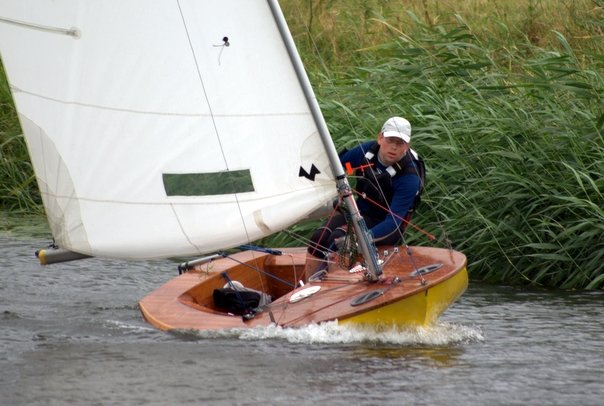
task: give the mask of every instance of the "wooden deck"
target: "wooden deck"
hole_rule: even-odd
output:
[[[219,259],[177,277],[167,283],[141,300],[140,307],[145,318],[153,325],[160,329],[210,329],[245,328],[275,324],[285,327],[296,327],[333,320],[363,324],[425,324],[433,322],[467,287],[466,257],[459,252],[427,247],[412,247],[412,257],[405,252],[391,253],[386,259],[382,281],[375,282],[363,281],[361,273],[352,273],[335,265],[330,265],[329,272],[324,280],[307,284],[302,288],[292,289],[302,279],[306,254],[304,248],[284,249],[284,255],[278,256],[249,251],[238,253],[229,258]],[[239,316],[228,314],[213,306],[212,291],[225,286],[224,271],[231,280],[237,280],[247,287],[270,294],[275,300],[249,321],[245,321]],[[320,290],[310,297],[294,303],[289,300],[293,293],[312,286],[319,286]],[[380,291],[376,298],[366,303],[352,306],[352,300],[371,291]],[[443,264],[439,269],[421,276],[413,274],[414,270],[434,264]]]

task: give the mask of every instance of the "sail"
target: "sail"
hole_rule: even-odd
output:
[[[151,1],[3,0],[0,4],[0,53],[19,115],[53,235],[61,247],[89,255],[128,258],[149,258],[200,254],[252,241],[286,228],[326,204],[336,195],[334,176],[315,123],[266,0],[163,0]]]

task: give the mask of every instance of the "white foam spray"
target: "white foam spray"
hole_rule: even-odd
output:
[[[249,329],[232,329],[217,331],[187,331],[185,335],[193,335],[199,338],[237,338],[243,340],[285,340],[291,343],[312,344],[320,343],[325,344],[342,344],[361,343],[392,344],[404,346],[419,345],[438,346],[469,342],[479,342],[485,340],[480,328],[445,322],[441,322],[427,327],[411,327],[403,330],[397,329],[383,329],[378,331],[349,325],[340,325],[335,321],[319,324],[313,324],[300,328],[284,328],[274,325]]]

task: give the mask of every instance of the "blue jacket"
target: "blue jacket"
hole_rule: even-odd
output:
[[[392,197],[388,204],[391,210],[396,216],[389,215],[384,209],[378,207],[373,203],[359,196],[357,199],[357,205],[361,214],[365,217],[369,217],[379,222],[369,229],[377,241],[395,232],[400,225],[410,209],[413,205],[416,196],[420,188],[420,177],[414,172],[408,173],[398,174],[391,179]],[[376,141],[369,141],[341,154],[340,159],[343,166],[348,162],[353,168],[358,167],[366,163],[365,158],[365,154]],[[375,161],[374,171],[383,172],[388,168],[376,159]],[[408,165],[414,165],[410,159]]]

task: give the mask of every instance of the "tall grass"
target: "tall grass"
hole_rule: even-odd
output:
[[[518,53],[484,44],[461,19],[456,25],[431,26],[415,18],[414,36],[409,36],[391,26],[393,40],[358,53],[357,67],[342,73],[339,77],[315,76],[326,116],[335,138],[340,145],[352,145],[373,135],[389,115],[404,115],[414,124],[413,146],[426,157],[428,168],[427,203],[414,220],[434,232],[444,234],[439,227],[443,223],[454,245],[469,255],[471,275],[488,280],[567,288],[596,288],[604,286],[604,80],[602,76],[604,61],[602,53],[585,54],[579,59],[561,33],[552,33],[559,46],[549,50],[533,46],[528,38],[521,46],[525,52]],[[421,236],[411,232],[410,241],[417,241]]]
[[[604,31],[602,24],[604,2],[599,0],[394,0],[280,0],[291,30],[307,65],[313,71],[321,70],[316,65],[326,64],[331,72],[336,67],[353,62],[358,50],[388,41],[393,37],[389,27],[411,36],[415,35],[417,15],[427,27],[443,27],[457,24],[460,17],[467,21],[470,32],[485,43],[496,43],[503,50],[521,54],[530,51],[532,47],[555,48],[560,44],[550,33],[555,30],[566,37],[573,49],[579,50],[581,54],[601,50]],[[380,24],[379,20],[388,21],[388,26]]]
[[[0,112],[0,209],[25,212],[36,212],[41,213],[41,201],[32,168],[21,132],[15,109],[7,82],[6,82],[3,68],[0,62]]]

